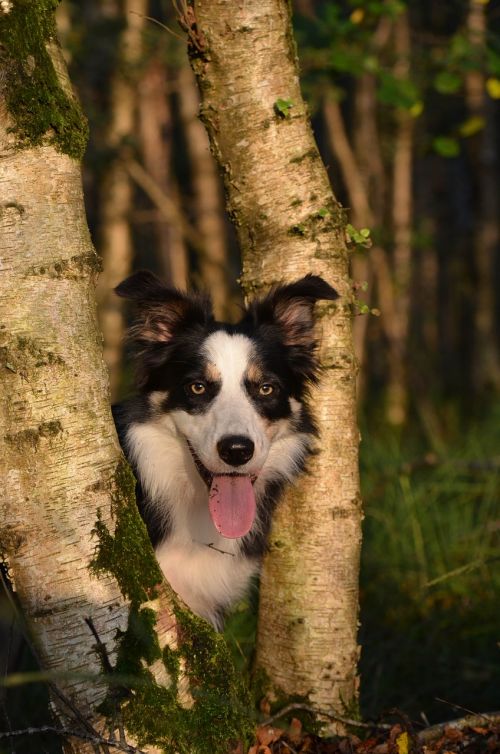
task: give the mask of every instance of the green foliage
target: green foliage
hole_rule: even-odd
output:
[[[459,156],[460,151],[460,144],[456,138],[443,136],[438,136],[433,141],[433,148],[440,156],[448,158]]]
[[[462,80],[460,76],[453,72],[448,70],[441,70],[436,75],[434,82],[434,86],[437,92],[444,94],[455,94],[460,88],[462,84]]]
[[[390,72],[383,70],[379,70],[379,85],[377,93],[379,101],[383,104],[406,110],[411,110],[420,100],[420,93],[416,83],[408,78],[397,77]]]
[[[350,98],[357,79],[368,74],[372,76],[383,122],[381,133],[389,140],[383,149],[392,150],[391,130],[396,126],[398,112],[405,111],[416,118],[429,110],[429,118],[423,120],[420,133],[423,149],[433,151],[445,158],[456,156],[460,153],[460,140],[474,135],[479,129],[447,127],[446,120],[457,121],[457,102],[463,103],[465,77],[476,70],[486,77],[485,90],[492,99],[500,98],[500,39],[492,21],[484,40],[479,34],[476,39],[466,28],[467,14],[465,4],[454,11],[443,6],[431,23],[421,4],[413,0],[405,2],[373,2],[369,0],[353,0],[345,3],[320,3],[315,5],[315,14],[295,18],[303,72],[303,86],[312,109],[318,106],[326,92],[334,90],[337,96]],[[381,23],[392,24],[405,12],[409,12],[412,50],[407,75],[398,70],[392,34],[385,34],[385,43],[379,44]],[[436,30],[429,28],[436,23]]]
[[[291,110],[294,106],[293,100],[280,98],[274,103],[274,110],[278,116],[285,119],[291,117]]]
[[[14,122],[13,130],[21,147],[35,146],[47,143],[76,159],[80,159],[85,151],[88,135],[87,123],[76,99],[62,87],[47,48],[48,43],[56,45],[54,12],[58,4],[57,0],[16,0],[11,11],[0,15],[0,61],[6,77],[5,93],[8,110]]]
[[[407,8],[404,2],[371,2],[366,0],[349,4],[355,9],[347,5],[330,3],[318,4],[316,18],[298,20],[297,37],[301,46],[301,58],[305,72],[306,93],[312,94],[310,86],[314,79],[320,79],[318,88],[313,82],[313,95],[321,95],[324,90],[324,72],[328,71],[336,86],[345,86],[346,82],[342,77],[357,78],[367,73],[373,74],[377,82],[377,97],[382,104],[400,109],[411,110],[422,101],[418,81],[410,77],[395,76],[380,50],[373,45],[373,34],[382,17],[395,19]],[[315,73],[321,68],[322,74]]]
[[[346,226],[346,233],[351,244],[355,245],[357,247],[370,248],[372,243],[370,238],[371,232],[369,228],[363,228],[358,231],[352,224],[348,223]]]

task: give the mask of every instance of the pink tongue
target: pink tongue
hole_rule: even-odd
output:
[[[209,510],[216,529],[226,538],[235,538],[244,536],[250,530],[255,517],[256,507],[254,491],[250,478],[246,476],[219,475],[213,478],[209,494]]]

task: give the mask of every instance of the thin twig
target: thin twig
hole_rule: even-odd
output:
[[[443,703],[455,709],[465,712],[470,716],[470,715],[478,717],[483,717],[489,721],[488,714],[484,715],[481,713],[476,712],[460,705],[449,701],[439,697],[435,697],[436,701]]]
[[[144,19],[152,22],[165,30],[170,33],[170,34],[184,43],[187,42],[185,38],[175,32],[167,26],[158,20],[153,17],[148,16],[140,13],[136,11],[129,11],[129,13],[136,15]]]
[[[113,674],[113,667],[110,661],[106,646],[105,645],[100,638],[92,618],[88,617],[84,619],[96,641],[96,650],[99,657],[106,672],[106,673]]]
[[[278,719],[286,715],[290,712],[296,710],[302,710],[313,714],[348,726],[369,729],[373,729],[390,730],[392,726],[388,724],[378,723],[366,723],[342,717],[320,709],[315,708],[311,706],[300,703],[291,703],[278,712],[266,719],[261,725],[266,726]]]
[[[39,734],[44,733],[53,733],[58,735],[76,738],[88,741],[92,743],[120,750],[129,754],[146,754],[143,750],[126,743],[117,742],[116,740],[106,739],[98,734],[94,735],[78,732],[64,728],[58,728],[54,726],[41,726],[39,727],[33,727],[5,732],[0,732],[0,739],[5,738]]]
[[[217,547],[212,543],[208,543],[206,546],[222,554],[231,555],[229,556],[235,557],[235,554],[228,551],[226,551]]]
[[[96,651],[102,663],[104,671],[110,675],[114,673],[114,669],[110,660],[107,649],[100,637],[92,619],[89,617],[84,619],[96,641]],[[119,687],[111,691],[111,696],[114,702],[113,726],[110,732],[111,740],[115,741],[114,732],[114,727],[118,729],[120,743],[124,746],[128,746],[119,703],[117,693],[123,687]]]
[[[207,254],[206,246],[202,237],[195,228],[193,228],[183,215],[175,203],[163,190],[155,180],[144,168],[140,163],[133,159],[124,158],[124,167],[134,181],[146,194],[164,218],[178,228],[185,239],[201,257],[205,258]]]
[[[421,743],[426,743],[440,737],[447,729],[451,728],[457,730],[461,730],[470,727],[484,727],[485,721],[490,725],[496,725],[500,724],[500,711],[483,714],[473,714],[459,719],[437,724],[423,730],[416,735]]]

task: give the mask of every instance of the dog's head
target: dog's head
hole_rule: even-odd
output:
[[[294,283],[277,286],[267,296],[251,303],[236,326],[215,322],[208,298],[184,293],[167,287],[151,273],[143,271],[133,275],[117,287],[116,293],[137,303],[137,317],[128,334],[136,346],[138,386],[149,398],[158,413],[168,413],[188,445],[198,472],[210,488],[210,509],[214,523],[221,534],[230,537],[241,537],[251,528],[255,512],[255,496],[268,480],[291,480],[304,463],[314,429],[305,404],[308,385],[317,379],[316,343],[313,334],[315,302],[320,299],[335,300],[338,296],[334,289],[320,277],[309,275]]]

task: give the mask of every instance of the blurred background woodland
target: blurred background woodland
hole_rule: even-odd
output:
[[[500,333],[500,0],[295,0],[293,10],[303,90],[309,104],[314,131],[335,192],[348,213],[354,295],[354,339],[360,366],[359,387],[362,481],[366,512],[361,591],[361,705],[363,716],[375,716],[391,706],[432,722],[454,716],[453,702],[476,712],[500,707],[500,578],[498,548],[500,537]],[[218,318],[236,318],[241,301],[237,283],[241,262],[230,219],[225,215],[223,189],[198,112],[198,97],[174,0],[64,0],[58,10],[59,33],[73,83],[89,120],[90,140],[84,163],[84,185],[90,230],[104,264],[97,295],[114,400],[131,391],[132,378],[123,349],[124,311],[111,289],[134,269],[147,267],[177,286],[210,289]],[[243,604],[227,628],[237,661],[245,668],[252,651],[253,610]],[[284,90],[281,108],[294,108]],[[13,688],[9,715],[16,705]]]

